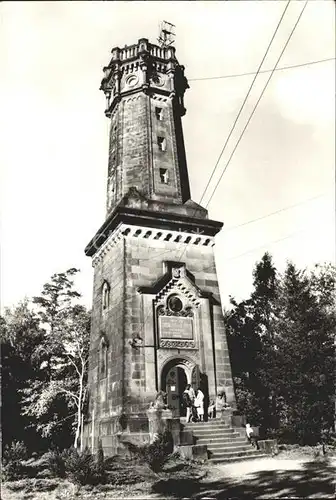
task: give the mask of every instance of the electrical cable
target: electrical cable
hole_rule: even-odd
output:
[[[224,145],[218,158],[212,171],[208,181],[203,191],[202,195],[200,199],[199,204],[201,204],[209,186],[214,175],[218,165],[234,130],[238,120],[241,114],[255,82],[258,76],[263,63],[265,60],[275,37],[279,29],[286,12],[289,6],[291,0],[288,1],[272,36],[270,41],[267,46],[266,51],[263,57],[256,73],[240,108],[238,113],[226,139]],[[184,248],[178,260],[181,260],[186,250]]]
[[[265,85],[259,98],[256,103],[244,128],[227,163],[207,203],[205,208],[207,208],[211,200],[214,195],[234,153],[236,150],[248,126],[267,87],[282,56],[286,49],[299,22],[308,3],[308,0],[306,1],[292,30],[291,31],[287,40]],[[201,202],[213,176],[219,162],[224,152],[227,143],[233,131],[235,125],[240,115],[244,105],[251,90],[253,84],[258,74],[257,73],[249,89],[247,96],[244,100],[243,104],[240,109],[240,110],[223,148],[214,168],[201,198]],[[263,62],[267,54],[271,44],[278,29],[291,0],[289,0],[286,6],[278,24],[275,32],[267,49],[262,61]],[[186,251],[186,247],[182,252],[180,258],[177,260],[180,261]],[[146,319],[146,321],[148,318],[151,311],[150,309]],[[262,63],[259,66],[258,70],[260,70]]]
[[[231,226],[227,228],[224,228],[224,231],[230,231],[250,224],[264,219],[285,211],[289,210],[298,206],[302,205],[319,198],[324,197],[327,193],[323,193],[321,194],[308,199],[280,209],[276,211],[266,214],[255,219],[252,219],[240,224],[235,226]]]
[[[289,0],[286,6],[271,40],[268,46],[265,54],[259,66],[257,73],[253,73],[255,76],[238,114],[220,155],[218,159],[199,203],[201,202],[208,187],[227,144],[241,113],[257,77],[262,72],[267,72],[271,71],[271,74],[252,112],[248,121],[243,130],[224,170],[219,180],[214,189],[206,207],[208,206],[223,176],[234,153],[237,148],[250,121],[266,89],[271,78],[276,70],[287,69],[290,68],[276,68],[299,22],[309,0],[307,0],[298,18],[276,63],[274,68],[271,70],[260,71],[262,65],[267,55],[271,45],[278,30],[287,9],[291,0]],[[313,64],[319,62],[323,62],[326,60],[309,63],[305,63],[301,65]],[[263,218],[268,217],[274,213],[272,213],[262,217]],[[185,247],[179,260],[180,260],[186,249]],[[249,221],[243,224],[244,225],[255,221]],[[275,212],[277,213],[286,209],[285,208]],[[162,255],[169,252],[169,250],[162,253]],[[113,288],[114,288],[120,284],[118,282]],[[292,67],[297,67],[300,65],[296,65]],[[288,236],[284,239],[291,237],[292,236]],[[244,75],[236,75],[240,77]],[[145,320],[146,322],[148,315]],[[282,240],[275,240],[280,241]]]
[[[226,171],[235,152],[256,110],[267,88],[270,81],[279,62],[288,45],[297,26],[308,3],[308,0],[306,1],[290,34],[285,44],[269,77],[255,105],[245,126],[242,131],[236,144],[229,158],[219,179],[216,184],[214,189],[206,205],[206,209],[208,207],[220,183],[223,176]],[[221,154],[220,156],[219,160],[221,158]]]
[[[236,74],[232,74],[220,76],[206,77],[190,79],[188,77],[188,82],[197,81],[201,81],[214,80],[234,78],[239,77],[255,75],[257,73],[253,71],[253,72],[240,73]],[[308,66],[312,65],[326,62],[335,61],[335,57],[330,57],[332,58],[327,58],[318,60],[310,61],[303,63],[285,66],[278,68],[274,71],[282,71],[297,68]],[[259,74],[267,73],[272,71],[272,68],[267,70],[263,70],[259,71]]]
[[[199,204],[201,204],[208,188],[214,175],[217,168],[219,162],[224,152],[234,130],[245,105],[250,94],[264,62],[267,56],[272,44],[275,37],[279,29],[286,12],[289,6],[291,0],[288,1],[278,23],[270,41],[268,44],[266,51],[260,63],[256,73],[254,77],[237,115],[231,128],[217,161],[214,167],[207,183],[203,191]]]

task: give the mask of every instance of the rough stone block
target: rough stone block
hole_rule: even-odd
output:
[[[259,449],[266,454],[275,455],[279,453],[278,444],[276,439],[269,439],[267,440],[262,440],[258,441]]]
[[[183,458],[190,460],[199,460],[203,461],[208,459],[207,445],[180,445],[177,449],[180,453]]]

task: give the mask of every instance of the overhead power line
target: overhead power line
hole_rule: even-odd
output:
[[[245,97],[233,124],[227,137],[218,159],[212,171],[208,181],[205,187],[200,200],[198,204],[201,204],[208,188],[214,175],[217,168],[219,162],[225,150],[238,121],[241,114],[254,85],[263,64],[267,56],[274,39],[278,31],[287,10],[289,6],[291,0],[288,1],[278,23],[265,52],[265,53],[259,65],[256,73]]]
[[[279,239],[269,241],[269,242],[265,243],[262,245],[251,249],[247,251],[237,255],[232,256],[226,259],[228,261],[233,260],[262,249],[266,248],[270,245],[273,245],[288,239],[290,239],[296,236],[297,235],[311,230],[311,227],[306,227],[308,228],[303,228],[296,231],[286,236]]]
[[[308,199],[280,209],[276,211],[272,212],[251,220],[249,220],[245,222],[235,226],[227,227],[229,228],[224,228],[225,231],[228,231],[242,227],[250,224],[264,219],[285,211],[289,210],[296,207],[307,203],[325,196],[326,192]]]
[[[308,0],[306,1],[291,32],[281,52],[271,73],[253,109],[245,126],[242,131],[230,156],[228,161],[225,166],[223,171],[219,178],[207,203],[206,208],[208,207],[221,181],[223,176],[227,169],[235,152],[236,151],[253,116],[263,96],[274,73],[288,45],[299,22],[308,3]],[[222,156],[224,150],[223,149],[216,164],[218,164]]]
[[[258,76],[260,70],[266,58],[270,48],[277,33],[287,10],[291,0],[288,0],[283,12],[273,34],[260,63],[256,74],[255,75],[246,95],[241,106],[233,124],[227,137],[219,157],[212,171],[208,181],[203,191],[202,195],[200,199],[199,204],[201,204],[212,179],[217,168],[218,164],[232,134],[239,118],[242,112],[246,102],[251,92],[253,86]],[[181,253],[180,257],[178,259],[180,262],[186,250],[186,247]],[[196,209],[194,213],[196,215]]]
[[[286,5],[274,32],[259,66],[256,74],[255,75],[240,109],[231,129],[223,147],[221,154],[211,174],[207,184],[200,199],[199,204],[201,204],[205,194],[216,170],[218,163],[231,136],[238,120],[241,114],[247,100],[251,92],[253,86],[256,80],[260,70],[263,64],[278,30],[280,26],[291,0],[288,0]],[[184,254],[186,251],[187,245],[182,251],[178,260],[180,262]],[[150,307],[146,316],[145,320],[146,322],[151,312]],[[195,209],[194,216],[196,213]]]
[[[188,79],[189,82],[196,81],[204,81],[211,80],[226,79],[239,77],[246,76],[255,75],[257,72],[244,72],[246,73],[241,73],[225,75],[220,76],[204,77],[198,78]],[[334,61],[336,57],[327,58],[303,63],[286,66],[281,67],[276,69],[275,71],[282,71],[290,69],[303,67],[326,62]],[[272,68],[267,70],[263,70],[259,71],[259,74],[272,72]]]

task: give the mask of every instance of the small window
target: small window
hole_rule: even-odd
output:
[[[109,308],[110,300],[110,288],[109,284],[105,281],[103,285],[102,294],[102,305],[103,311],[105,311]]]
[[[100,375],[102,378],[107,376],[107,353],[108,351],[106,342],[104,338],[102,338],[100,344],[99,360],[100,370]]]
[[[155,115],[157,120],[162,121],[163,119],[163,109],[159,107],[155,107]]]
[[[157,141],[160,151],[166,151],[166,139],[163,137],[158,136],[157,139]]]
[[[161,183],[168,184],[168,174],[167,169],[161,168],[160,169],[160,177]]]

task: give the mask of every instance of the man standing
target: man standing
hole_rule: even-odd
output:
[[[192,417],[192,407],[194,403],[195,398],[195,394],[190,384],[187,384],[187,385],[183,393],[183,402],[186,407],[187,412],[186,413],[186,422],[189,423]]]

